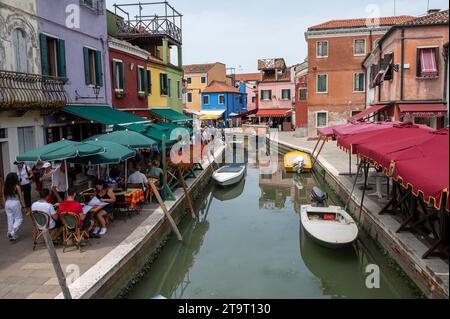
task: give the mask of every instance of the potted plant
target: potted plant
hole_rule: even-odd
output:
[[[115,90],[115,95],[117,99],[122,99],[126,97],[126,93],[122,90]]]

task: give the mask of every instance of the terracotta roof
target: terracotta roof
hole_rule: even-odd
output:
[[[352,19],[332,20],[313,26],[309,27],[308,31],[332,29],[367,27],[367,23],[366,18],[361,18],[357,19]],[[389,17],[379,17],[379,26],[391,26],[403,23],[415,19],[415,17],[411,16],[393,16]]]
[[[206,73],[217,64],[221,64],[223,63],[215,62],[217,63],[203,64],[199,64],[185,65],[184,64],[183,69],[186,74],[197,73]]]
[[[238,89],[223,82],[217,81],[212,81],[208,86],[207,88],[202,91],[202,93],[220,93],[224,92],[229,93],[240,93],[239,89]]]
[[[235,76],[235,80],[238,81],[248,82],[249,81],[261,81],[262,79],[262,73],[247,73],[243,74],[236,74]]]
[[[445,24],[449,24],[449,10],[444,10],[446,11],[442,11],[434,13],[421,17],[419,17],[415,19],[407,21],[401,24],[401,26],[415,26],[426,25]]]
[[[283,82],[290,81],[291,79],[291,70],[290,68],[286,68],[281,74],[279,73],[277,78],[276,80],[275,72],[264,72],[262,77],[262,81],[260,82]]]

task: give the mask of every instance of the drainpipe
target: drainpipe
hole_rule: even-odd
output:
[[[401,30],[401,65],[400,84],[400,101],[403,101],[404,99],[404,42],[405,36],[404,38],[405,33],[405,29],[403,27]]]

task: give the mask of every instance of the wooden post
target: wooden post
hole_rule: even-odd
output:
[[[60,263],[52,240],[47,227],[38,226],[41,230],[53,265],[53,267],[57,276],[63,295],[65,299],[72,299],[70,292],[68,288],[65,276]]]
[[[182,237],[180,231],[179,231],[177,226],[169,212],[158,192],[157,188],[154,183],[149,183],[152,190],[157,200],[165,215],[169,221],[170,224],[178,239],[178,240],[182,241]]]
[[[324,145],[327,140],[327,138],[325,138],[322,143],[322,144],[319,149],[316,157],[313,157],[312,169],[314,166],[314,165],[318,159],[318,155],[319,156]]]
[[[345,205],[344,210],[346,211],[351,200],[351,198],[353,194],[357,181],[358,178],[362,168],[362,162],[363,164],[362,160],[358,166],[358,169],[355,177],[353,183],[351,192],[349,196]]]
[[[163,187],[166,192],[166,199],[169,200],[175,200],[175,198],[168,184],[167,183],[167,172],[166,145],[166,136],[164,133],[162,136],[162,154],[163,174]]]
[[[196,217],[195,212],[193,206],[192,200],[189,194],[186,183],[185,182],[181,169],[178,169],[179,176],[180,182],[184,191],[191,213],[192,218],[195,219]]]
[[[314,148],[311,154],[312,158],[314,158],[314,154],[322,138],[322,136],[319,136],[319,139],[317,141],[317,143],[316,143]]]
[[[367,188],[368,174],[370,166],[370,163],[366,162],[365,158],[364,161],[364,184],[359,211],[358,222],[359,227],[360,225],[361,217],[362,213],[362,209],[365,195],[366,189]]]

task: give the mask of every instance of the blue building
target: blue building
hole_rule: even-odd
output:
[[[247,111],[247,96],[245,92],[245,84],[240,84],[238,89],[223,82],[213,81],[202,93],[202,114],[206,114],[219,115],[226,121],[235,115],[238,115]]]

